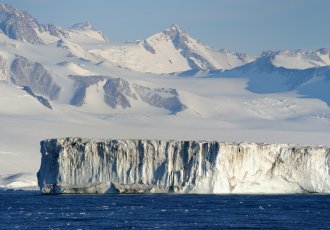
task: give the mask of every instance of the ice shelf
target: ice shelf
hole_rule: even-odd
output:
[[[321,193],[330,193],[330,149],[324,146],[302,146],[286,144],[243,143],[229,143],[214,141],[134,140],[64,138],[45,140],[41,142],[41,165],[38,174],[38,185],[43,193],[158,193],[170,192],[181,193]]]

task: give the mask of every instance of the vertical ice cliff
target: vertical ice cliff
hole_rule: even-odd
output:
[[[74,138],[47,139],[41,142],[42,157],[40,169],[38,173],[38,183],[43,193],[94,193],[117,192],[167,192],[222,193],[263,193],[330,192],[330,150],[322,146],[298,146],[282,144],[232,143],[225,143],[214,141],[171,141],[149,140],[101,140]]]

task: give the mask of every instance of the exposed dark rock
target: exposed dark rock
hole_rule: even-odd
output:
[[[131,108],[131,106],[130,102],[128,98],[130,98],[137,99],[136,95],[132,92],[132,90],[131,86],[129,82],[123,79],[119,78],[109,78],[106,82],[103,88],[105,93],[104,98],[105,102],[112,108],[117,108],[117,106],[120,106],[125,109],[126,108]]]
[[[98,82],[103,80],[107,78],[106,76],[85,76],[72,75],[68,76],[73,80],[74,80],[74,86],[75,92],[70,102],[71,105],[80,106],[81,106],[84,104],[86,96],[86,89],[90,86],[94,84],[97,84]]]
[[[158,88],[153,89],[135,84],[133,86],[140,98],[145,102],[153,106],[166,109],[172,112],[172,113],[176,113],[181,111],[186,108],[186,106],[182,104],[178,96],[176,89]]]
[[[48,108],[52,110],[52,107],[48,100],[42,97],[43,96],[38,96],[34,94],[30,87],[26,86],[24,86],[23,89],[25,91],[40,102],[43,105]]]
[[[21,87],[28,86],[34,93],[49,97],[52,100],[57,100],[60,94],[61,87],[56,84],[53,79],[52,75],[39,63],[32,62],[25,58],[21,56],[17,56],[12,63],[10,67],[12,74],[11,79],[12,83],[16,85]]]

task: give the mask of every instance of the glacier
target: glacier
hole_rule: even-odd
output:
[[[234,193],[330,193],[330,148],[323,146],[307,146],[288,144],[242,143],[232,143],[213,141],[137,140],[66,138],[50,139],[41,141],[41,165],[37,174],[40,191],[47,194],[60,193],[163,193],[171,192],[180,193]]]

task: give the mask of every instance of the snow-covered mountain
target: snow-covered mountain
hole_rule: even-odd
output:
[[[153,35],[145,40],[117,45],[113,45],[103,50],[91,50],[92,53],[108,61],[120,66],[134,70],[144,72],[163,73],[167,73],[183,71],[191,69],[199,69],[203,70],[210,69],[231,69],[253,61],[254,58],[243,53],[234,53],[224,49],[216,50],[204,45],[200,42],[193,38],[187,33],[181,29],[178,25],[173,25],[162,32]]]
[[[85,22],[81,23],[77,23],[72,26],[68,32],[71,39],[74,40],[76,35],[76,39],[79,39],[79,37],[85,36],[86,41],[87,40],[92,39],[104,42],[108,41],[108,39],[104,34],[103,36],[102,32],[96,29],[88,22]],[[84,40],[80,38],[80,42],[82,40]]]
[[[328,92],[330,85],[330,70],[329,66],[314,67],[305,69],[294,69],[276,66],[271,57],[266,55],[259,57],[256,61],[240,67],[220,73],[220,76],[233,77],[242,77],[248,79],[247,88],[249,91],[257,93],[275,93],[292,91],[296,91],[304,97],[315,98],[321,99],[330,106],[330,96]]]
[[[272,62],[275,66],[282,67],[290,69],[305,69],[315,67],[327,66],[330,65],[330,49],[323,48],[318,50],[312,51],[295,50],[295,51],[286,50],[273,52],[274,51],[265,52],[260,56],[266,56],[273,61]]]
[[[180,100],[177,92],[175,89],[159,88],[152,88],[133,83],[130,82],[121,78],[116,78],[104,76],[69,76],[74,82],[74,94],[70,102],[70,104],[77,106],[83,106],[88,107],[95,103],[95,101],[89,102],[90,97],[99,94],[99,101],[104,102],[105,104],[113,109],[120,108],[124,109],[133,107],[139,101],[155,107],[162,108],[174,113],[182,111],[185,107]]]
[[[329,50],[323,49],[314,52],[294,51],[266,52],[255,58],[244,54],[210,48],[193,38],[176,24],[144,40],[112,44],[103,34],[88,23],[79,23],[69,28],[63,28],[53,25],[43,25],[27,13],[15,9],[6,4],[0,4],[0,175],[21,172],[35,172],[39,164],[39,140],[56,136],[69,136],[160,139],[214,139],[226,141],[273,142],[289,142],[309,144],[330,144],[329,128],[330,120],[330,81]]]
[[[246,79],[246,89],[251,92],[261,94],[280,93],[296,91],[303,97],[314,98],[320,99],[330,106],[330,95],[328,92],[330,85],[330,66],[324,65],[325,66],[314,67],[303,69],[295,69],[278,66],[274,63],[274,53],[280,53],[278,52],[264,52],[262,56],[258,58],[254,61],[245,65],[229,70],[217,70],[199,71],[193,70],[177,73],[176,76],[183,77],[188,77],[190,76],[208,78],[208,77],[215,78],[219,78]]]
[[[68,39],[74,42],[78,40],[82,42],[87,40],[106,41],[108,40],[102,33],[94,28],[88,23],[78,23],[74,25],[70,28],[63,28],[50,24],[41,24],[34,18],[26,12],[20,11],[16,9],[5,3],[0,3],[0,31],[10,38],[16,40],[33,44],[47,44],[55,42],[60,39]]]
[[[9,38],[24,42],[35,44],[46,44],[46,37],[66,37],[67,35],[65,30],[63,30],[56,26],[52,25],[42,25],[38,23],[38,21],[26,12],[23,12],[15,9],[9,5],[1,2],[0,7],[0,28],[2,33],[6,34]]]
[[[84,50],[100,58],[116,65],[130,69],[143,72],[164,73],[177,72],[192,69],[230,69],[251,62],[254,58],[242,53],[234,53],[224,49],[220,49],[216,50],[204,45],[182,30],[179,26],[175,25],[142,41],[132,42],[113,45],[108,43],[103,45],[101,49],[95,49],[97,43],[109,41],[101,32],[97,30],[88,22],[75,24],[70,28],[61,28],[50,24],[44,25],[40,24],[37,20],[27,13],[17,10],[6,4],[0,4],[0,9],[1,31],[10,38],[13,39],[34,44],[48,44],[56,42],[63,48],[78,51],[84,59],[85,57]]]

